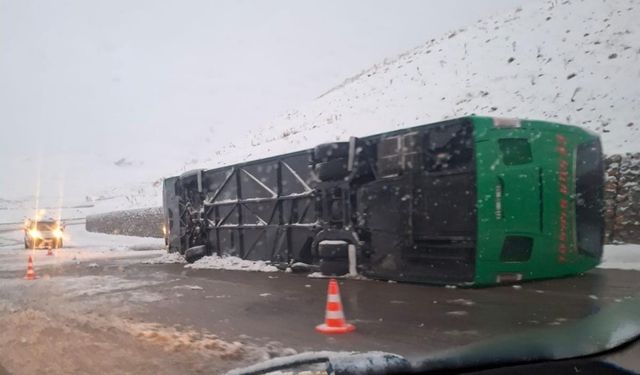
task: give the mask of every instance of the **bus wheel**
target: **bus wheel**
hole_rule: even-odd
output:
[[[315,147],[313,151],[313,158],[316,163],[329,161],[330,160],[340,158],[347,158],[349,154],[349,142],[336,142],[332,143],[321,144]]]
[[[323,242],[320,242],[318,246],[318,254],[321,259],[348,259],[348,243],[343,241],[327,241]]]
[[[206,247],[205,245],[201,245],[199,246],[195,246],[190,248],[185,251],[184,256],[185,260],[189,263],[193,263],[206,255]]]
[[[344,178],[349,174],[348,165],[348,158],[337,158],[339,159],[328,160],[330,161],[317,163],[314,169],[317,177],[321,181],[326,181],[339,180]]]
[[[349,268],[348,259],[340,259],[336,260],[332,259],[331,260],[325,259],[320,259],[320,271],[323,275],[328,276],[341,276],[346,274],[349,272]]]

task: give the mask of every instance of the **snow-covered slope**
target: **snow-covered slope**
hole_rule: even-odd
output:
[[[96,206],[85,211],[93,212],[161,205],[159,179],[196,168],[209,168],[307,148],[323,142],[346,139],[352,135],[364,135],[471,114],[546,119],[581,125],[602,134],[606,153],[640,151],[640,2],[636,0],[554,0],[533,2],[505,14],[481,20],[467,28],[453,31],[394,58],[378,63],[323,94],[315,100],[274,120],[250,134],[241,136],[220,148],[211,148],[206,134],[187,145],[183,144],[158,156],[156,150],[140,145],[140,157],[145,156],[144,162],[137,162],[135,154],[71,163],[65,186],[65,202],[76,204],[87,202]]]
[[[287,113],[248,135],[206,155],[200,155],[181,169],[207,168],[309,148],[323,142],[348,139],[351,135],[365,135],[472,114],[541,119],[580,125],[602,134],[605,153],[640,151],[640,21],[640,3],[636,0],[566,0],[534,2],[505,14],[481,20],[465,29],[456,30],[369,68],[329,90],[307,105]]]
[[[465,29],[453,31],[392,59],[376,65],[323,94],[317,100],[276,120],[264,131],[253,135],[253,144],[286,143],[301,147],[350,135],[361,135],[471,114],[546,119],[583,126],[602,134],[605,152],[640,151],[640,74],[640,2],[633,0],[571,0],[532,3],[502,16],[481,20]]]

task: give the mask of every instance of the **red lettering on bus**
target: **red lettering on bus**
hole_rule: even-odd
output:
[[[559,249],[559,251],[561,255],[566,254],[567,250],[566,245],[564,244],[560,244]]]
[[[566,138],[560,134],[556,134],[556,150],[559,159],[558,166],[558,190],[560,195],[559,206],[559,215],[558,220],[559,224],[558,233],[558,248],[557,261],[563,263],[567,261],[567,256],[569,252],[569,248],[567,245],[569,229],[568,211],[569,207],[569,203],[567,197],[569,194],[569,161],[566,159],[569,155],[566,145]]]

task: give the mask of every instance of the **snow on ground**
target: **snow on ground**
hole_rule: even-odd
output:
[[[68,226],[65,232],[65,246],[72,248],[86,248],[103,249],[111,251],[124,250],[135,251],[139,252],[149,250],[164,250],[164,239],[113,235],[88,232],[85,230],[83,225]]]
[[[160,256],[143,261],[146,264],[185,264],[185,268],[200,269],[233,270],[259,272],[276,272],[279,270],[267,262],[259,260],[255,261],[251,260],[244,260],[238,257],[230,256],[225,256],[221,257],[216,255],[208,256],[202,258],[192,264],[187,264],[183,256],[178,253],[167,253]]]
[[[359,274],[348,274],[340,276],[330,276],[324,275],[320,272],[312,272],[314,273],[310,273],[306,276],[309,278],[326,279],[348,279],[366,281],[371,281],[371,279]]]
[[[275,272],[279,270],[267,262],[246,260],[232,256],[220,257],[216,255],[204,257],[192,264],[187,264],[182,255],[178,253],[166,253],[160,256],[142,261],[147,264],[185,264],[185,268],[200,269],[233,270],[265,272]],[[597,267],[608,269],[637,270],[640,271],[640,245],[628,244],[623,245],[605,245],[602,263]],[[325,276],[318,272],[313,272],[308,275],[309,278],[332,278],[334,277]],[[347,275],[339,278],[345,278],[363,280],[368,280],[360,275]]]
[[[60,288],[61,292],[60,297],[92,296],[100,294],[132,290],[147,286],[156,285],[161,281],[141,280],[132,280],[109,275],[97,275],[95,276],[75,276],[71,277],[59,276],[55,276],[55,282]]]
[[[161,254],[163,250],[146,251],[144,252],[122,249],[118,250],[114,249],[100,249],[88,248],[84,249],[65,248],[54,250],[54,256],[46,256],[46,250],[37,250],[33,251],[21,249],[22,250],[0,250],[0,254],[2,261],[0,265],[0,271],[15,271],[26,270],[27,258],[31,254],[37,272],[38,267],[55,266],[72,263],[89,265],[95,261],[128,258],[135,258],[146,257]]]
[[[636,270],[640,271],[640,245],[636,244],[624,244],[622,245],[606,245],[604,251],[602,263],[599,266],[599,268],[628,270]]]
[[[182,255],[178,253],[166,253],[159,257],[146,260],[142,263],[149,264],[184,264],[187,262]]]
[[[70,263],[85,264],[90,267],[95,261],[119,258],[147,258],[164,254],[164,243],[162,239],[108,235],[86,232],[83,225],[72,225],[67,227],[64,236],[64,248],[53,250],[55,256],[46,256],[47,250],[28,250],[24,248],[23,231],[0,232],[0,271],[11,271],[26,270],[27,256],[32,255],[37,274],[37,268],[43,266],[52,266]]]
[[[246,355],[249,347],[239,342],[229,342],[222,340],[215,335],[208,333],[203,333],[193,330],[179,330],[174,327],[167,327],[154,323],[138,323],[130,325],[132,335],[157,344],[162,345],[167,352],[175,352],[179,350],[203,353],[210,355],[214,353],[216,357],[227,359],[239,359]]]
[[[204,257],[192,264],[185,265],[186,268],[199,269],[210,269],[233,270],[247,271],[264,272],[278,272],[277,268],[263,261],[258,261],[244,260],[240,258],[231,256],[220,257],[216,255]]]

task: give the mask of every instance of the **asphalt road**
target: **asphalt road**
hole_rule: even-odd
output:
[[[216,373],[268,357],[310,350],[384,350],[415,358],[430,351],[445,349],[512,332],[567,324],[636,294],[640,283],[640,271],[594,270],[581,277],[525,283],[521,285],[482,289],[459,289],[364,280],[340,280],[341,293],[347,319],[358,327],[356,332],[344,335],[328,336],[314,332],[315,325],[323,321],[327,281],[297,274],[185,269],[181,264],[151,265],[131,258],[102,260],[35,268],[40,280],[22,281],[23,271],[2,271],[0,275],[4,287],[0,289],[0,363],[11,373],[30,373],[41,371],[52,373],[105,373],[117,369],[119,373]],[[247,348],[238,352],[233,345]],[[58,338],[53,341],[46,338],[52,335]]]
[[[277,273],[273,274],[206,270],[185,270],[179,265],[136,265],[129,268],[126,274],[135,276],[151,273],[162,273],[176,285],[198,285],[204,290],[193,290],[155,302],[152,312],[155,318],[167,323],[178,321],[182,324],[205,328],[229,339],[244,335],[264,341],[275,340],[298,350],[384,350],[412,357],[436,350],[444,349],[498,335],[544,326],[560,325],[596,312],[603,306],[636,295],[640,281],[640,273],[633,271],[596,270],[581,277],[486,289],[453,289],[441,287],[357,280],[340,280],[339,285],[347,319],[358,327],[355,332],[347,335],[327,336],[315,332],[313,327],[323,321],[326,298],[327,279],[311,279],[303,275]],[[150,286],[150,290],[166,294],[166,285]]]

